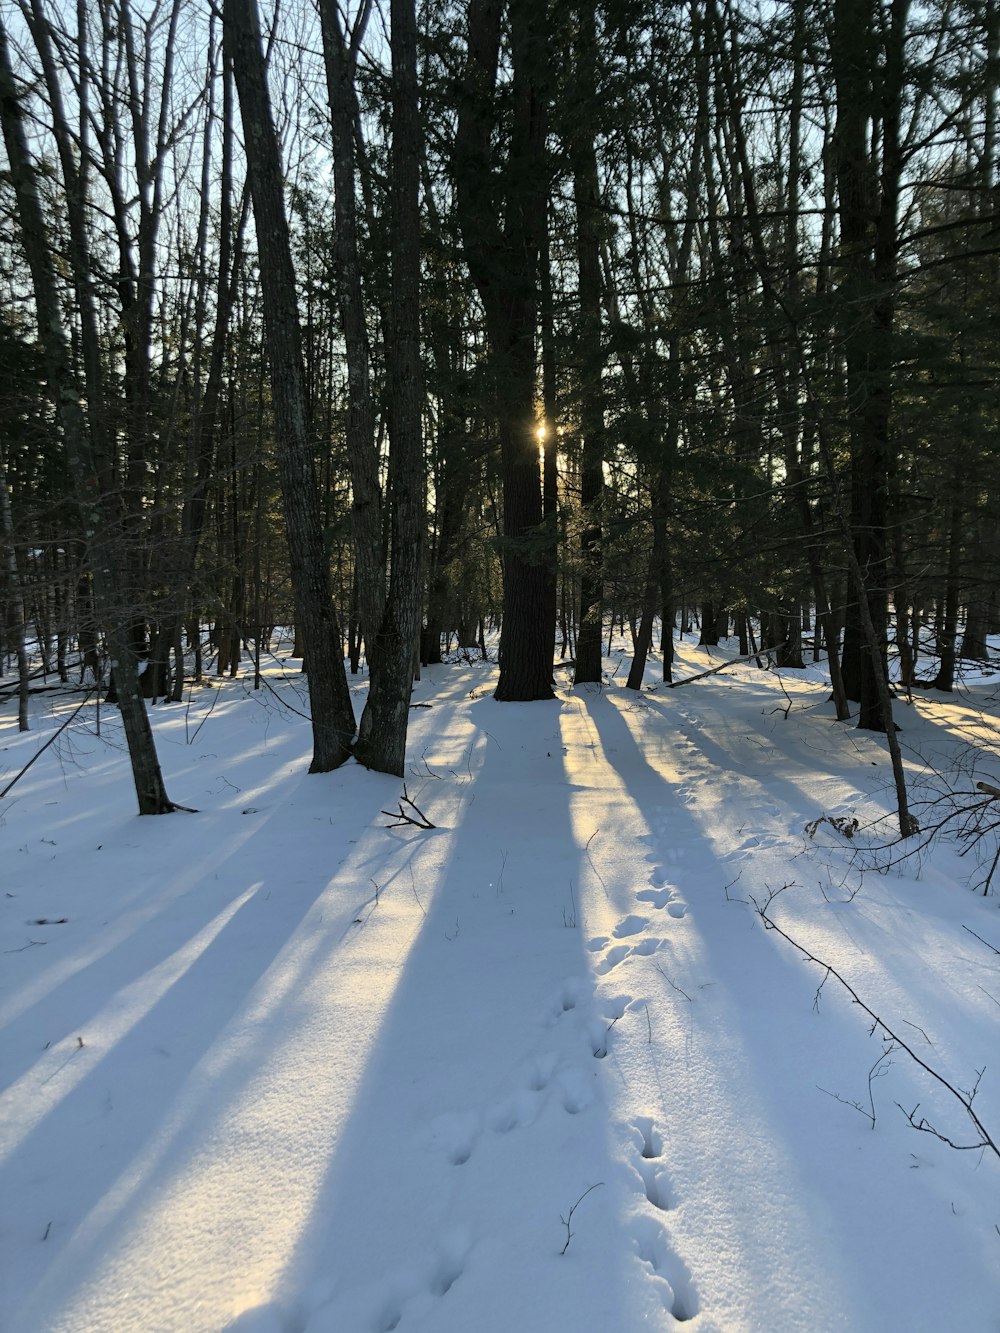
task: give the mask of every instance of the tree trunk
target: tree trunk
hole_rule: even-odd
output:
[[[163,814],[175,809],[167,795],[140,686],[137,664],[126,621],[128,611],[117,576],[123,565],[116,536],[120,525],[106,457],[95,454],[82,403],[94,409],[100,405],[99,384],[89,384],[86,398],[76,383],[33,166],[28,153],[21,108],[11,68],[6,28],[0,18],[0,115],[15,192],[23,246],[29,264],[48,383],[63,433],[67,462],[75,485],[85,539],[89,549],[98,615],[104,621],[112,657],[112,671],[129,752],[140,815]],[[80,194],[72,155],[61,154],[71,231],[71,262],[78,295],[89,294],[89,265]],[[39,52],[47,69],[53,66],[51,51]],[[84,328],[85,337],[97,341],[96,327]],[[86,321],[89,312],[84,307],[80,313]]]
[[[17,559],[10,499],[2,448],[0,446],[0,531],[6,552],[5,561],[7,576],[9,604],[11,612],[10,632],[13,639],[18,666],[18,727],[21,732],[29,730],[29,661],[26,647],[24,603]]]
[[[301,631],[308,675],[313,737],[313,757],[309,772],[325,772],[340,766],[350,755],[355,723],[343,660],[340,629],[331,596],[329,568],[324,546],[315,475],[306,422],[306,401],[295,280],[283,194],[283,178],[266,79],[256,0],[226,0],[224,10],[227,42],[239,96],[258,243],[266,338],[278,442],[278,461],[288,544],[297,629]]]
[[[536,328],[539,254],[546,225],[547,180],[545,154],[547,111],[544,89],[548,74],[547,5],[536,0],[510,0],[512,126],[507,159],[498,189],[492,150],[502,11],[501,0],[468,0],[468,57],[458,122],[455,163],[459,219],[466,258],[485,310],[498,422],[503,486],[503,612],[500,643],[500,676],[495,696],[500,701],[552,699],[551,600],[548,567],[554,558],[553,533],[544,528],[539,447],[535,424]]]
[[[602,681],[603,600],[601,502],[603,494],[604,425],[601,320],[601,291],[598,222],[598,180],[594,125],[596,110],[596,25],[594,0],[584,0],[577,6],[577,36],[575,56],[576,95],[571,113],[574,124],[569,147],[573,161],[573,185],[577,227],[576,242],[578,273],[579,324],[576,342],[580,381],[581,457],[580,616],[574,684]]]
[[[419,195],[420,131],[417,79],[417,38],[414,0],[391,0],[392,114],[391,180],[392,338],[390,350],[389,483],[391,510],[391,543],[389,587],[377,633],[375,653],[370,654],[371,684],[355,751],[360,762],[379,771],[403,776],[408,715],[420,621],[420,564],[424,517],[423,460],[421,420],[423,395],[420,356],[420,235]]]
[[[863,622],[870,618],[880,646],[882,674],[887,677],[888,573],[887,535],[890,480],[895,459],[890,438],[897,214],[900,172],[899,125],[904,23],[909,0],[891,0],[889,26],[880,33],[873,0],[835,0],[831,52],[838,116],[833,148],[838,187],[843,279],[840,286],[848,391],[848,417],[852,454],[851,518],[855,557],[863,575],[863,597],[868,601],[867,616],[857,602],[849,611],[844,644],[845,686],[860,697],[859,728],[881,730],[885,724],[875,661],[861,646],[866,637]],[[877,175],[869,149],[869,119],[881,124],[881,169]]]
[[[347,442],[352,492],[352,524],[355,540],[358,612],[369,665],[377,652],[377,634],[385,607],[386,579],[382,503],[379,481],[379,460],[375,429],[375,406],[371,383],[371,352],[366,319],[358,234],[356,130],[358,113],[355,80],[358,54],[371,6],[363,6],[348,43],[336,0],[320,0],[319,6],[332,134],[338,286],[337,290],[344,335],[348,382]]]

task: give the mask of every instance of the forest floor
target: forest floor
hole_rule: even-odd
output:
[[[742,664],[675,691],[661,686],[630,694],[616,647],[605,687],[562,688],[553,703],[496,704],[490,664],[431,667],[416,688],[405,793],[435,827],[392,826],[403,785],[353,766],[309,777],[303,681],[294,662],[272,660],[262,692],[249,679],[211,684],[152,712],[169,794],[198,813],[138,819],[116,712],[88,705],[0,803],[0,1322],[7,1333],[390,1333],[623,1333],[651,1329],[975,1333],[1000,1328],[1000,1159],[988,1146],[961,1151],[910,1123],[925,1121],[959,1146],[980,1142],[962,1095],[995,1143],[1000,1135],[1000,896],[977,891],[998,843],[916,839],[894,847],[890,774],[884,739],[835,722],[821,668],[777,673]],[[928,691],[898,709],[917,817],[926,825],[949,807],[924,803],[1000,778],[1000,675],[979,674],[952,697]],[[18,735],[14,700],[0,710],[0,789],[69,715],[80,696],[35,695],[32,732]],[[677,679],[723,659],[681,643]]]

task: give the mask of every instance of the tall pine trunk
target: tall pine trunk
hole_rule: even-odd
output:
[[[500,642],[500,679],[494,696],[501,701],[552,699],[552,604],[549,568],[555,558],[554,531],[543,523],[542,475],[535,422],[536,338],[539,257],[547,223],[546,139],[549,17],[547,0],[509,0],[512,120],[507,160],[501,172],[495,170],[492,142],[497,117],[496,92],[503,4],[498,0],[468,0],[468,57],[458,123],[455,161],[459,218],[465,255],[485,311],[500,446],[503,493],[503,611]]]

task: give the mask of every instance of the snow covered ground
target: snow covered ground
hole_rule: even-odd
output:
[[[974,1332],[1000,1328],[1000,1161],[990,1149],[958,1150],[909,1124],[905,1110],[962,1146],[978,1141],[975,1124],[941,1079],[964,1091],[994,1142],[1000,1131],[1000,898],[972,891],[997,846],[941,843],[878,872],[893,825],[868,826],[892,805],[885,742],[834,721],[820,669],[781,675],[741,665],[680,689],[623,690],[623,667],[605,688],[562,689],[554,703],[496,704],[490,665],[430,668],[414,699],[406,792],[436,828],[390,827],[402,784],[354,767],[309,777],[301,676],[274,662],[261,693],[242,680],[195,690],[189,703],[152,710],[169,794],[199,813],[138,819],[115,711],[88,706],[0,804],[0,1327],[7,1333],[199,1333],[627,1333],[644,1329]],[[917,801],[1000,777],[1000,677],[983,678],[950,699],[930,692],[898,710]],[[18,736],[14,700],[0,710],[0,789],[74,708],[78,696],[36,695],[32,733]],[[706,651],[680,644],[677,678],[709,666]],[[910,1048],[893,1046],[827,967]],[[841,835],[823,816],[860,820],[855,838]],[[822,966],[765,925],[757,907]]]

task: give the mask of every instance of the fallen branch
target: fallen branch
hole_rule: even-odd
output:
[[[437,826],[427,818],[414,802],[409,799],[404,785],[403,795],[399,800],[397,812],[391,812],[383,809],[379,811],[396,822],[383,827],[389,828],[402,827],[406,825],[410,825],[427,830],[435,829]],[[409,814],[402,808],[406,804],[415,814]]]
[[[778,926],[767,914],[766,905],[756,909],[766,929],[775,931],[806,959],[825,970],[827,979],[832,976],[848,993],[853,1001],[872,1021],[871,1032],[881,1031],[887,1039],[908,1055],[918,1066],[957,1100],[974,1126],[979,1136],[977,1143],[958,1144],[937,1131],[925,1119],[915,1120],[919,1104],[910,1112],[903,1112],[914,1129],[930,1133],[952,1147],[964,1150],[988,1149],[1000,1160],[1000,1147],[976,1114],[973,1104],[979,1079],[970,1093],[963,1093],[928,1064],[862,1000],[850,984],[829,964],[815,956]]]
[[[968,927],[963,925],[962,929],[964,929],[982,943],[994,953],[1000,956],[1000,950]]]
[[[710,669],[692,676],[676,681],[664,682],[671,688],[678,688],[682,686],[702,679],[715,674],[733,665],[745,663],[766,653],[779,651],[786,644],[780,644],[766,649],[760,649],[756,652],[730,659]]]

